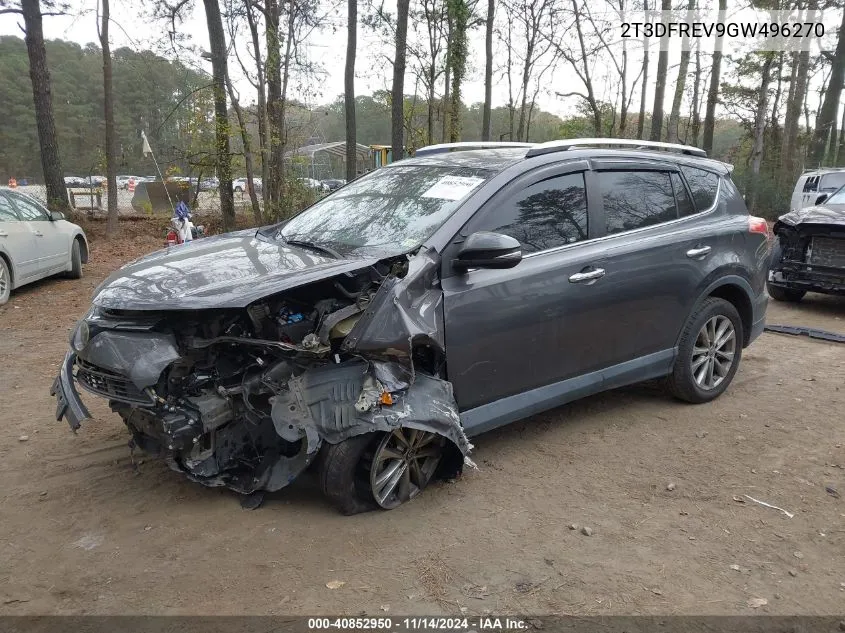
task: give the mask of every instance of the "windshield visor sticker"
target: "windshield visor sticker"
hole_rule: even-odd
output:
[[[422,194],[422,198],[433,198],[456,201],[461,199],[485,180],[479,177],[444,176],[438,180],[435,184]]]

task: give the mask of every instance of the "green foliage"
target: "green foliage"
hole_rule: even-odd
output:
[[[190,171],[189,158],[203,138],[200,133],[206,128],[196,120],[214,121],[210,97],[205,97],[210,79],[185,67],[178,62],[171,62],[151,52],[121,48],[113,51],[115,114],[119,173],[154,174],[152,159],[142,157],[140,131],[145,131],[160,163],[179,163],[185,171]],[[54,114],[62,161],[66,174],[85,175],[102,171],[101,162],[104,144],[102,61],[101,49],[93,44],[84,46],[60,40],[49,40],[46,45],[51,80]],[[24,41],[18,37],[1,36],[0,44],[0,136],[3,140],[3,149],[0,153],[0,177],[4,180],[11,176],[41,179],[41,171],[27,53]]]

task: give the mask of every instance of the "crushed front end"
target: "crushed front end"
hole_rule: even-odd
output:
[[[322,445],[367,433],[389,431],[404,425],[445,436],[459,458],[471,449],[464,435],[450,383],[438,377],[443,363],[440,301],[410,301],[432,290],[433,259],[420,254],[294,288],[239,308],[158,310],[114,309],[95,305],[71,333],[71,347],[51,390],[57,399],[56,419],[66,418],[74,432],[89,415],[77,388],[107,399],[132,434],[130,445],[166,460],[170,467],[207,486],[225,486],[243,494],[277,490],[287,485],[315,459]],[[389,346],[373,338],[373,331],[386,338]],[[385,319],[384,309],[396,312]]]
[[[773,252],[773,258],[768,275],[769,288],[781,289],[794,293],[813,292],[845,295],[845,215],[832,213],[825,208],[810,208],[782,216],[773,228],[778,240],[778,247]]]

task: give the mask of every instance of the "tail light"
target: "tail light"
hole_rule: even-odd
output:
[[[753,216],[748,216],[748,229],[750,233],[756,233],[763,234],[767,240],[771,240],[772,235],[771,234],[768,223],[764,218]]]

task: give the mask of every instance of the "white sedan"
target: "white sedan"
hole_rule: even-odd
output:
[[[65,220],[62,212],[50,211],[34,198],[25,194],[7,189],[0,189],[0,306],[8,301],[12,289],[55,274],[65,273],[72,278],[80,278],[82,274],[82,264],[87,262],[89,250],[86,236],[80,227]]]

